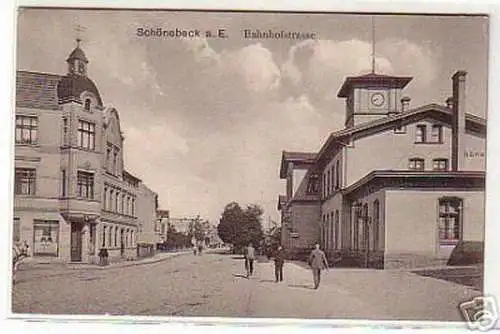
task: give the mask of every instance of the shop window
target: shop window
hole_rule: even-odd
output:
[[[59,228],[59,221],[38,220],[34,220],[34,255],[43,256],[53,256],[58,257]]]

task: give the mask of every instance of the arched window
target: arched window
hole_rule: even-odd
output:
[[[112,235],[113,227],[111,226],[110,225],[109,230],[108,246],[108,247],[112,247]]]
[[[335,212],[335,224],[334,228],[335,242],[335,249],[340,249],[341,247],[340,228],[340,221],[339,212],[337,209]]]
[[[369,219],[368,212],[368,205],[366,202],[363,206],[363,212],[362,229],[362,233],[360,237],[363,241],[363,249],[368,249],[369,245],[369,239],[368,220]]]
[[[463,199],[456,197],[443,197],[439,199],[439,238],[440,244],[454,244],[462,239],[462,213]]]
[[[102,243],[101,245],[103,248],[106,247],[106,228],[108,227],[104,226],[103,225],[102,236]]]
[[[380,218],[380,204],[378,200],[375,200],[373,204],[373,225],[372,223],[373,229],[373,250],[378,250],[379,248],[379,236],[380,230],[379,232]]]

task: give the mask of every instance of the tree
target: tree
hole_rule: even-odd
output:
[[[168,224],[167,231],[167,237],[166,244],[169,249],[175,248],[188,247],[190,244],[190,238],[186,235],[180,232],[176,231],[175,226],[171,225],[173,224]]]
[[[235,202],[231,202],[225,206],[217,229],[218,234],[223,242],[233,244],[235,250],[239,250],[246,245],[251,242],[258,248],[263,240],[263,234],[261,221],[261,217],[264,211],[260,206],[253,204],[249,205],[246,209],[242,209],[239,204]]]

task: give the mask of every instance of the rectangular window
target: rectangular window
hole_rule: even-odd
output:
[[[439,234],[440,244],[453,244],[457,242],[461,239],[461,212],[462,200],[458,198],[440,198],[439,201]]]
[[[126,198],[125,194],[122,195],[121,204],[121,211],[120,211],[122,214],[125,213],[125,198]]]
[[[117,175],[117,152],[114,152],[113,155],[113,160],[112,173],[115,175]]]
[[[111,152],[112,150],[109,143],[108,142],[108,147],[106,151],[106,168],[108,172],[111,172]]]
[[[431,142],[436,143],[442,143],[442,126],[440,125],[434,124],[432,127],[431,138]]]
[[[15,168],[15,195],[35,195],[36,179],[36,170],[33,168]]]
[[[58,256],[59,229],[59,221],[39,220],[34,220],[34,255],[47,256]]]
[[[61,173],[61,191],[62,197],[66,197],[66,186],[67,188],[66,181],[66,170],[62,170]]]
[[[331,176],[330,185],[330,193],[333,193],[335,188],[334,180],[335,178],[335,171],[334,164],[331,169],[331,171],[330,178]]]
[[[132,212],[132,216],[135,216],[135,199],[132,199],[132,206],[131,210]]]
[[[412,158],[414,159],[409,159],[409,162],[408,169],[413,170],[424,170],[425,168],[425,166],[424,159],[416,158]]]
[[[114,246],[117,247],[117,243],[118,229],[119,228],[115,227],[114,240]]]
[[[326,191],[327,188],[325,187],[327,186],[326,181],[326,174],[323,174],[323,197],[325,198],[327,196]]]
[[[113,205],[112,207],[113,201],[114,191],[112,190],[110,190],[110,194],[109,201],[108,209],[109,211],[113,211]]]
[[[79,122],[78,135],[78,147],[85,149],[92,150],[96,149],[95,148],[95,124],[87,121],[80,120]]]
[[[21,144],[36,144],[38,139],[37,137],[38,121],[37,116],[25,116],[17,115],[16,118],[16,130],[15,137],[16,143]]]
[[[89,230],[89,251],[90,255],[95,255],[95,251],[96,245],[95,243],[96,239],[96,225],[92,225]]]
[[[20,242],[20,219],[18,218],[14,218],[13,221],[13,242],[16,243],[16,242]]]
[[[113,246],[112,245],[112,242],[113,228],[111,225],[109,228],[108,246],[109,247]]]
[[[330,193],[330,186],[331,176],[331,172],[332,171],[328,170],[327,177],[327,197]]]
[[[336,177],[335,188],[338,189],[339,189],[341,185],[340,178],[341,173],[340,166],[340,160],[337,160],[336,163]]]
[[[425,143],[426,141],[426,125],[417,125],[416,128],[416,135],[415,142],[418,143]]]
[[[95,174],[87,172],[79,171],[77,173],[77,196],[83,198],[90,199],[94,199],[94,175]]]
[[[116,192],[115,201],[115,212],[118,212],[119,210],[119,204],[120,192],[118,191]]]
[[[103,210],[107,210],[107,196],[108,188],[106,187],[104,187],[103,196]]]
[[[440,171],[447,171],[448,169],[448,159],[434,159],[433,162],[433,170]]]
[[[65,116],[63,119],[63,130],[62,145],[68,145],[68,120]]]

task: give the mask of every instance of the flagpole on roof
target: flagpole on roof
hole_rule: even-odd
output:
[[[372,51],[371,57],[372,67],[372,74],[376,73],[375,72],[375,19],[373,15],[372,14],[371,21],[372,39]]]

